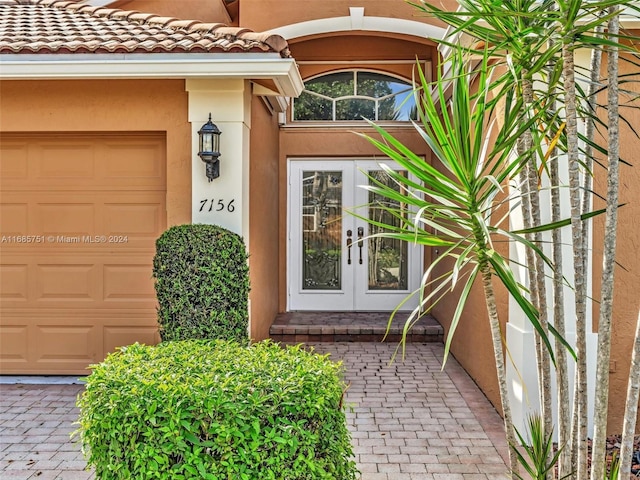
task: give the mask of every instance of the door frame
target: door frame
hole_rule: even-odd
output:
[[[368,249],[364,248],[364,265],[357,265],[364,269],[364,281],[355,282],[357,274],[354,270],[356,265],[347,265],[346,255],[342,255],[341,266],[343,272],[353,271],[352,274],[342,276],[343,280],[342,289],[330,292],[331,298],[327,301],[329,292],[325,290],[311,291],[304,291],[305,298],[303,302],[298,295],[293,295],[293,288],[298,289],[302,276],[302,266],[298,261],[295,266],[292,261],[301,257],[301,242],[294,242],[293,233],[301,228],[299,219],[293,219],[293,200],[301,197],[301,186],[293,176],[295,171],[300,173],[305,164],[321,163],[324,169],[331,170],[331,166],[343,171],[343,186],[352,185],[357,188],[350,189],[343,194],[343,208],[348,208],[365,203],[362,199],[366,199],[367,190],[356,187],[358,175],[357,164],[369,165],[382,163],[397,166],[392,160],[369,157],[346,158],[342,157],[321,158],[315,157],[289,157],[287,161],[287,193],[286,214],[287,218],[286,251],[286,311],[310,310],[329,311],[392,311],[404,301],[408,295],[418,289],[423,270],[424,249],[420,245],[408,244],[408,289],[399,291],[381,290],[368,290],[367,266]],[[414,309],[418,303],[417,295],[413,295],[410,300],[403,303],[401,310],[405,311]],[[346,224],[342,225],[342,237],[346,238]],[[303,166],[296,168],[295,164]]]

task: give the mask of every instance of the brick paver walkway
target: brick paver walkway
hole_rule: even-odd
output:
[[[76,397],[84,388],[80,385],[3,385],[0,389],[0,479],[28,479],[51,480],[49,479],[82,480],[93,478],[93,474],[85,471],[86,465],[78,445],[70,442],[70,434],[77,428],[73,423],[77,420]]]
[[[441,372],[442,344],[408,344],[406,360],[398,359],[389,367],[389,360],[395,348],[393,344],[367,343],[314,344],[319,353],[330,353],[333,360],[342,359],[346,367],[346,380],[350,385],[345,400],[351,408],[348,417],[357,461],[364,480],[506,480],[506,467],[501,455],[506,454],[500,417],[468,376],[454,360],[450,359],[444,372]],[[85,465],[78,445],[71,442],[69,436],[76,418],[75,399],[83,387],[76,385],[0,385],[0,479],[59,479],[68,480],[93,478],[92,473],[83,470]]]

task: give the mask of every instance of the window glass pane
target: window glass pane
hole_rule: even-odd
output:
[[[305,90],[298,99],[293,100],[293,121],[355,121],[365,119],[384,121],[407,121],[417,118],[411,84],[403,80],[395,79],[387,75],[378,73],[355,71],[349,71],[329,74],[305,82]],[[376,103],[372,98],[379,99]]]
[[[357,94],[360,96],[368,96],[378,98],[410,88],[408,83],[382,74],[366,72],[358,72],[357,77]]]
[[[399,93],[396,97],[396,105],[400,113],[400,114],[396,120],[403,121],[416,120],[418,119],[417,108],[414,94],[412,90],[408,91],[409,92]]]
[[[305,87],[307,90],[321,94],[331,98],[354,95],[354,89],[353,72],[339,72],[316,78],[305,83]]]
[[[397,120],[401,113],[397,107],[396,109],[396,97],[395,96],[379,101],[378,120]]]
[[[336,120],[362,120],[364,116],[365,119],[375,120],[375,101],[371,100],[350,98],[343,100],[336,101]]]
[[[406,91],[380,101],[379,102],[378,120],[408,121],[417,118],[415,100],[412,91]]]
[[[333,120],[332,116],[333,102],[310,94],[304,91],[293,103],[293,120]]]

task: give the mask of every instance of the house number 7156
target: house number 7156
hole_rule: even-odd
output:
[[[213,212],[213,211],[218,212],[226,210],[228,212],[235,212],[235,204],[234,206],[235,199],[231,199],[230,201],[226,202],[222,199],[212,199],[206,199],[200,200],[200,207],[199,211],[202,212],[204,211]]]

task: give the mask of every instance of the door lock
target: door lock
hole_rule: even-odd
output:
[[[359,264],[363,264],[362,250],[363,244],[364,228],[362,227],[358,227],[357,230],[358,239],[359,255]]]

